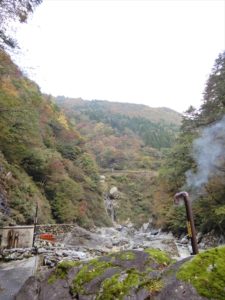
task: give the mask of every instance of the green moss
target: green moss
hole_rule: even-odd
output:
[[[149,254],[149,258],[151,259],[151,258],[155,259],[158,264],[165,266],[167,266],[173,262],[173,260],[164,252],[158,249],[150,248],[148,248],[143,251],[148,254]]]
[[[103,283],[102,290],[101,294],[97,297],[97,300],[112,300],[116,299],[121,300],[125,297],[124,296],[128,294],[131,288],[138,288],[141,278],[140,280],[140,275],[136,270],[132,269],[123,274],[116,274],[114,275],[110,278],[106,279]]]
[[[152,272],[154,270],[150,267],[146,267],[148,268],[145,268],[145,271],[148,273]]]
[[[89,282],[95,278],[103,274],[107,268],[111,267],[113,265],[109,262],[99,261],[98,259],[94,259],[83,267],[78,273],[74,279],[71,287],[71,291],[73,295],[75,295],[79,292],[80,294],[80,292],[84,293],[85,292],[84,288],[84,284],[88,283]]]
[[[151,266],[146,265],[145,271],[143,272],[137,271],[137,269],[133,267],[129,269],[122,270],[118,273],[120,269],[116,262],[124,260],[134,260],[136,257],[136,253],[131,251],[124,251],[120,253],[114,253],[105,258],[108,260],[95,259],[84,265],[76,275],[70,287],[71,294],[74,296],[78,295],[86,295],[90,292],[86,289],[89,285],[86,285],[92,281],[92,280],[99,279],[97,284],[101,286],[97,295],[96,300],[115,300],[113,299],[121,300],[131,292],[137,292],[142,289],[144,289],[148,291],[151,296],[156,293],[162,288],[161,273],[155,278],[149,278],[149,274],[152,270]],[[160,266],[164,265],[168,265],[171,261],[166,254],[159,250],[152,249],[148,249],[149,259]],[[109,278],[104,278],[104,274],[108,268],[116,268],[116,273]],[[62,269],[61,271],[67,268],[66,267]]]
[[[182,266],[177,274],[177,278],[185,281],[192,284],[196,289],[200,295],[210,299],[221,300],[225,300],[225,247],[218,247],[206,251],[195,256],[191,261],[186,263]]]
[[[113,265],[115,263],[116,259],[116,255],[114,253],[109,255],[110,259],[110,261]]]
[[[56,283],[54,282],[58,279],[65,279],[67,276],[69,269],[71,269],[73,267],[77,267],[81,265],[81,262],[79,261],[64,261],[60,263],[59,263],[55,270],[51,275],[48,280],[48,283],[51,284]]]
[[[130,260],[134,260],[136,257],[135,253],[132,251],[122,251],[115,253],[111,253],[108,257],[110,258],[110,262],[114,264],[115,264],[116,260],[125,261]]]
[[[126,175],[120,175],[122,176],[118,175],[112,175],[110,176],[118,182],[121,183],[127,183],[129,180]]]
[[[130,251],[122,251],[124,252],[120,252],[117,254],[118,258],[120,258],[122,260],[134,260],[136,256],[134,252]]]
[[[132,268],[126,271],[126,273],[118,274],[113,275],[111,278],[106,279],[103,283],[101,291],[96,300],[115,300],[113,299],[121,300],[126,296],[130,294],[129,293],[132,289],[137,291],[144,287],[148,291],[151,296],[159,291],[160,291],[163,286],[161,279],[148,279],[146,273],[139,272]]]
[[[163,287],[163,283],[161,279],[152,279],[150,280],[143,285],[143,288],[144,286],[147,291],[148,289],[149,294],[152,295],[160,291]]]

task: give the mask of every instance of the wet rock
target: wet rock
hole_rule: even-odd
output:
[[[15,248],[13,249],[2,249],[1,251],[0,260],[4,261],[21,260],[25,258],[28,258],[34,255],[33,250],[32,248]]]
[[[109,192],[109,194],[110,198],[114,199],[118,199],[120,195],[120,194],[117,187],[112,187]]]
[[[46,266],[50,267],[51,268],[55,267],[60,261],[61,259],[59,257],[53,256],[44,256],[43,261],[43,265]]]
[[[40,254],[41,254],[49,252],[49,250],[45,248],[38,248],[37,250],[39,255]]]
[[[200,243],[202,241],[203,235],[201,232],[198,232],[196,238],[198,243]]]
[[[100,182],[103,183],[105,182],[106,177],[104,175],[100,175],[99,178]]]
[[[117,206],[117,202],[116,201],[110,194],[106,193],[105,192],[104,199],[104,200],[106,211],[112,222],[113,224],[115,221],[115,209],[113,209]]]
[[[84,252],[72,250],[70,250],[64,249],[66,250],[60,249],[62,250],[57,250],[55,253],[56,256],[63,257],[69,257],[71,259],[85,259],[87,258],[87,254]]]
[[[188,236],[184,236],[186,237],[183,237],[180,241],[181,244],[188,244],[189,242]]]
[[[151,230],[151,235],[155,235],[159,234],[160,231],[156,229],[152,229],[154,230]]]
[[[201,239],[201,243],[200,241],[199,246],[202,249],[206,249],[211,247],[215,247],[217,246],[225,243],[225,237],[221,235],[222,236],[218,236],[215,231],[212,231],[208,233],[203,235]]]
[[[141,228],[140,231],[143,232],[147,232],[150,228],[150,224],[148,223],[144,223]]]

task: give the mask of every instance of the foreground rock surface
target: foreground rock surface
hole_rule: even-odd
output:
[[[4,263],[0,264],[0,299],[3,300],[13,300],[15,295],[19,291],[21,287],[25,282],[33,273],[33,271],[35,267],[36,258],[34,257],[30,257],[32,258],[17,261],[15,262],[13,261],[8,263]]]
[[[155,249],[145,249],[144,251],[132,250],[128,250],[115,253],[92,260],[88,262],[66,261],[62,262],[53,270],[46,273],[40,277],[30,277],[17,295],[16,300],[28,300],[32,299],[39,300],[75,299],[84,300],[111,300],[115,299],[124,300],[143,300],[147,299],[162,300],[170,299],[177,300],[191,300],[216,299],[221,300],[225,299],[225,272],[224,263],[225,247],[221,247],[206,251],[194,257],[189,257],[181,261],[175,263],[162,251]]]

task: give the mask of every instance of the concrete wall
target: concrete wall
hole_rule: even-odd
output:
[[[29,226],[9,226],[0,228],[0,247],[3,248],[27,248],[32,247],[34,228],[33,224]]]

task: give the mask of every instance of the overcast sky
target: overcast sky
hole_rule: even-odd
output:
[[[74,97],[81,97],[88,100],[94,99],[146,104],[153,107],[165,106],[183,112],[191,105],[198,107],[200,105],[205,84],[215,60],[220,52],[225,51],[225,0],[207,0],[147,1],[122,1],[52,0],[43,0],[42,4],[38,7],[27,25],[21,27],[18,32],[19,43],[24,52],[17,59],[17,63],[24,67],[31,78],[37,82],[43,92],[55,95],[62,95]]]

